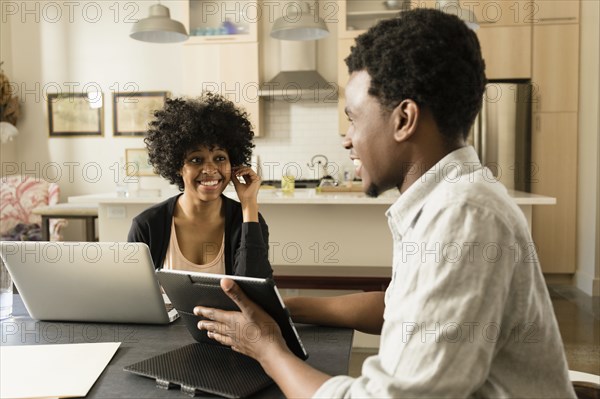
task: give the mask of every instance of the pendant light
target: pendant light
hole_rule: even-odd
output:
[[[329,35],[329,31],[324,20],[312,13],[308,1],[301,5],[297,3],[289,3],[293,6],[291,10],[276,20],[271,31],[270,36],[276,39],[283,40],[294,40],[298,41],[315,40],[321,39]]]
[[[158,43],[172,43],[185,41],[189,38],[186,30],[182,23],[170,18],[170,13],[168,8],[160,4],[151,5],[149,13],[149,17],[140,20],[134,24],[130,36],[134,39],[147,42]]]

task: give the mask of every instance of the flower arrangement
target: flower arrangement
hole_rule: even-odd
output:
[[[16,126],[17,121],[20,115],[20,106],[18,97],[14,95],[12,86],[8,78],[1,69],[0,71],[0,141],[4,143],[13,139],[18,133]]]

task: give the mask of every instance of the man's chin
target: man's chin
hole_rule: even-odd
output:
[[[374,198],[378,197],[380,193],[380,189],[375,184],[371,183],[365,192],[366,195],[370,197]]]

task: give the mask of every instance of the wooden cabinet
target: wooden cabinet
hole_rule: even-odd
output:
[[[405,9],[410,6],[410,2],[405,2],[403,7],[396,9],[387,9],[383,1],[365,0],[343,0],[338,2],[339,9],[338,38],[354,38],[368,29],[382,19],[392,18],[397,15],[403,8]]]
[[[577,243],[576,234],[577,206],[578,143],[579,53],[579,0],[543,0],[534,2],[539,7],[533,24],[532,57],[533,108],[534,116],[532,120],[532,160],[536,173],[533,177],[532,192],[557,197],[557,205],[550,207],[535,207],[533,214],[533,234],[544,273],[566,274],[575,272]]]
[[[534,87],[534,99],[533,108],[535,112],[574,112],[578,111],[579,59],[579,24],[557,24],[555,25],[539,25],[533,27],[533,53],[532,62],[533,74],[532,79]]]
[[[533,18],[533,24],[552,24],[575,23],[579,23],[580,5],[580,0],[534,0],[533,4],[535,8]],[[598,0],[590,0],[594,2]]]
[[[257,0],[188,0],[184,22],[190,35],[183,48],[184,57],[183,64],[183,95],[198,96],[204,91],[218,92],[223,95],[248,112],[256,136],[260,136],[262,130],[261,101],[258,95],[259,85],[259,46],[258,39],[259,21],[262,16],[261,6]],[[234,31],[226,32],[227,26]]]
[[[480,27],[499,26],[530,25],[534,19],[535,13],[537,9],[532,0],[480,0],[476,1],[464,0],[460,0],[459,4],[462,8],[473,12]],[[435,0],[411,0],[411,8],[432,8],[451,13],[456,8],[452,3],[445,6],[438,5]]]
[[[473,12],[480,27],[525,25],[555,23],[576,23],[579,19],[579,0],[487,0],[473,1],[463,0],[459,2],[461,7]],[[419,8],[433,8],[451,12],[455,7],[452,3],[442,7],[434,0],[408,0],[404,2],[399,1],[399,8],[390,10],[386,7],[384,1],[364,0],[339,0],[339,34],[341,38],[348,38],[355,37],[366,30],[380,20],[393,17],[403,10]]]
[[[490,26],[481,28],[476,32],[480,42],[482,54],[486,64],[486,75],[488,79],[530,79],[532,74],[531,63],[532,42],[531,38],[532,26]]]
[[[532,192],[558,198],[555,206],[538,206],[533,208],[532,232],[544,273],[574,273],[576,268],[577,174],[578,117],[576,112],[560,112],[555,113],[534,113],[533,120],[532,149]]]
[[[187,0],[188,5],[185,9],[184,22],[190,36],[186,44],[217,43],[244,42],[256,42],[258,37],[258,22],[262,15],[261,5],[255,0]]]
[[[474,1],[462,0],[461,6],[474,12],[476,19],[481,28],[495,26],[531,25],[535,16],[536,7],[531,0],[492,0]]]
[[[249,114],[256,135],[259,136],[261,132],[261,101],[258,95],[259,83],[259,72],[258,43],[246,43],[210,44],[184,46],[183,84],[185,96],[197,96],[203,91],[207,90],[220,93],[238,105],[244,108]],[[243,59],[243,66],[239,61]]]

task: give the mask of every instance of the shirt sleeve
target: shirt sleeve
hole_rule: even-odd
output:
[[[268,259],[269,249],[268,243],[269,235],[268,227],[263,217],[259,213],[259,222],[246,222],[242,223],[241,240],[240,245],[236,252],[235,258],[236,266],[236,274],[254,277],[259,277],[263,278],[272,277],[272,268]]]
[[[131,225],[130,229],[128,233],[127,240],[129,242],[138,242],[147,243],[147,240],[144,235],[140,224],[136,217],[134,218]]]
[[[401,239],[394,242],[394,276],[386,294],[386,306],[379,354],[365,360],[360,378],[335,377],[326,382],[316,393],[314,397],[453,397],[468,397],[486,381],[495,351],[507,340],[513,326],[502,319],[515,264],[509,243],[514,243],[514,234],[504,221],[492,212],[466,204],[445,205],[435,211],[429,210]]]

